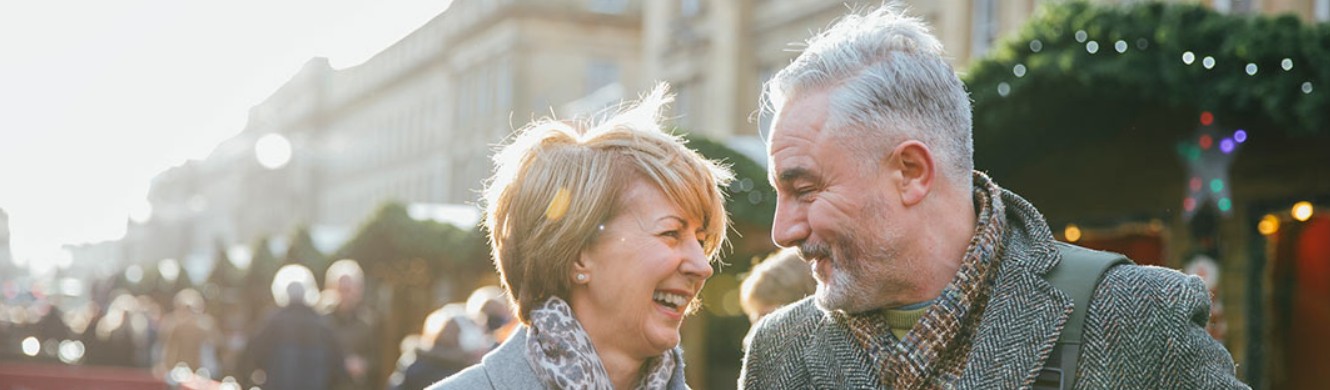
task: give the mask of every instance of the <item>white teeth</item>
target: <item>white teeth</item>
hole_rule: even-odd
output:
[[[681,295],[663,292],[655,292],[652,299],[669,304],[677,308],[682,307],[687,303],[687,297]]]

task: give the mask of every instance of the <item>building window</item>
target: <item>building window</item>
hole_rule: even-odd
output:
[[[601,88],[619,81],[619,69],[618,64],[608,59],[591,59],[587,65],[585,78],[586,86],[585,94],[591,94]]]
[[[996,0],[972,0],[972,10],[971,14],[972,22],[971,53],[971,58],[978,58],[983,56],[989,50],[997,35],[998,23],[998,16],[996,8]]]
[[[1215,10],[1222,13],[1243,14],[1252,12],[1253,0],[1214,0],[1212,4]]]
[[[593,12],[605,14],[621,14],[626,11],[627,1],[625,0],[592,0],[588,8]]]
[[[680,15],[685,18],[692,17],[700,13],[701,9],[701,4],[700,0],[680,0]]]

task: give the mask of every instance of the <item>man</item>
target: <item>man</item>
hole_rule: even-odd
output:
[[[795,247],[812,266],[817,283],[816,295],[773,313],[758,323],[747,341],[740,386],[751,389],[840,388],[955,388],[1000,389],[1032,388],[1049,367],[1058,368],[1059,339],[1075,306],[1070,296],[1044,278],[1066,258],[1103,254],[1056,243],[1044,219],[1029,203],[972,169],[971,103],[961,83],[944,60],[940,42],[918,21],[886,6],[863,15],[850,15],[810,40],[806,50],[767,84],[766,95],[775,119],[769,147],[771,173],[778,195],[772,238],[782,247]],[[1164,268],[1118,265],[1105,271],[1086,307],[1079,365],[1056,380],[1082,388],[1246,388],[1234,376],[1234,365],[1228,352],[1205,332],[1209,301],[1201,281]]]
[[[375,339],[378,334],[376,315],[367,305],[362,304],[364,293],[364,272],[354,259],[342,259],[331,264],[325,274],[325,289],[333,292],[335,305],[325,316],[335,335],[339,346],[345,353],[344,367],[353,380],[336,385],[338,389],[370,389],[382,387],[380,357],[379,342]]]

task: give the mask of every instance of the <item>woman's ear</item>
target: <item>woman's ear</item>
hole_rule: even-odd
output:
[[[571,268],[572,274],[569,276],[575,284],[585,284],[589,282],[591,278],[591,270],[595,267],[594,259],[585,250],[578,255],[578,259],[573,263]]]
[[[934,157],[926,144],[916,140],[904,141],[894,149],[890,158],[890,164],[892,169],[897,171],[898,178],[897,189],[900,194],[902,203],[906,206],[912,206],[921,202],[931,190],[936,171],[936,166]]]

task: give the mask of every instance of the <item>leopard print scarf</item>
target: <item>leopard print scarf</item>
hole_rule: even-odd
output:
[[[548,389],[579,389],[612,390],[613,385],[587,333],[574,316],[570,307],[562,298],[552,297],[530,312],[530,325],[527,329],[527,357],[537,375]],[[648,359],[642,372],[642,379],[635,389],[642,390],[665,389],[682,357],[680,349],[676,347],[659,357]]]

